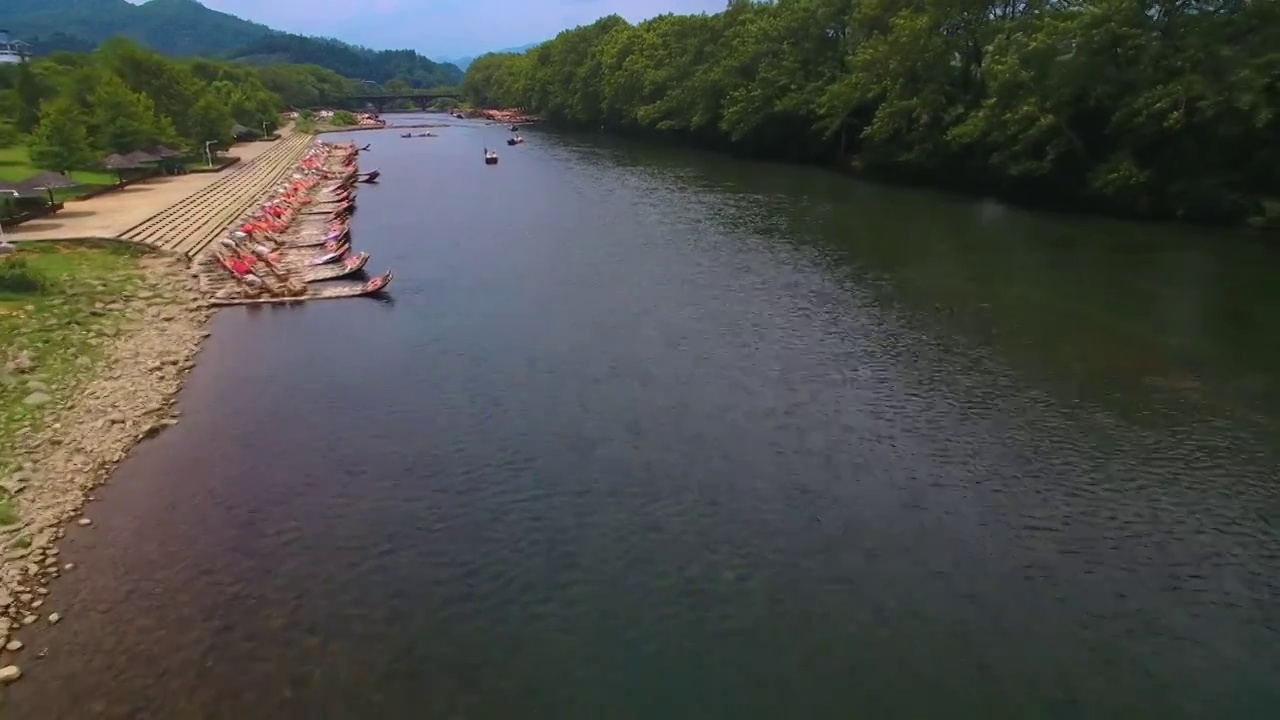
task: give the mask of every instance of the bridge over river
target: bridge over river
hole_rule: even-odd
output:
[[[348,96],[348,99],[361,103],[367,103],[381,114],[389,103],[399,100],[410,100],[420,109],[424,111],[428,109],[439,99],[459,99],[460,95],[452,89],[444,89],[442,90],[418,90],[407,92],[384,92],[355,94]]]

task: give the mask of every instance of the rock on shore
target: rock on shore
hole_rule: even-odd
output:
[[[20,627],[43,603],[49,581],[61,573],[55,541],[63,536],[65,523],[78,514],[93,488],[105,482],[114,467],[137,441],[148,438],[177,422],[171,406],[206,332],[203,327],[211,312],[201,298],[185,258],[154,256],[139,260],[148,281],[143,289],[130,293],[108,308],[125,320],[119,331],[105,330],[95,339],[103,354],[92,375],[63,405],[52,402],[42,430],[19,435],[11,450],[22,468],[0,479],[18,506],[20,522],[0,529],[3,552],[0,562],[0,647],[7,639],[11,628]],[[31,395],[45,394],[36,388]]]

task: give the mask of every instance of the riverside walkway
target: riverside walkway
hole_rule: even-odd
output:
[[[6,239],[18,241],[81,238],[120,238],[191,256],[196,255],[292,171],[313,140],[311,135],[293,132],[291,127],[280,131],[281,137],[278,141],[250,143],[238,146],[232,151],[242,158],[241,162],[219,173],[193,174],[155,179],[87,200],[69,202],[63,212],[13,228],[6,232]]]

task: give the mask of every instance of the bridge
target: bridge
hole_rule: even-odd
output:
[[[409,100],[413,102],[421,109],[425,111],[436,101],[440,99],[460,99],[460,94],[451,88],[446,89],[399,92],[375,92],[355,94],[346,97],[348,99],[360,103],[367,103],[373,106],[379,113],[383,112],[388,103],[398,100]]]

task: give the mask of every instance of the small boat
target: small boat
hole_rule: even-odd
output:
[[[515,132],[517,132],[519,128],[518,127],[517,125],[513,124],[509,126],[510,131]]]
[[[507,143],[510,147],[524,142],[524,139],[519,135],[508,139]]]
[[[208,301],[213,305],[236,305],[282,303],[288,304],[320,299],[343,298],[377,294],[383,291],[391,282],[393,275],[390,270],[384,274],[371,279],[362,284],[350,283],[326,283],[327,287],[309,286],[304,294],[297,296],[263,297],[236,297],[227,295],[215,296]]]
[[[368,253],[362,252],[345,258],[341,263],[304,268],[298,272],[299,279],[308,283],[340,278],[355,273],[364,268],[370,257]]]
[[[344,257],[350,249],[349,243],[345,242],[331,251],[304,261],[300,264],[307,266],[316,266],[331,263]]]
[[[362,173],[355,176],[357,182],[368,183],[372,183],[376,182],[380,175],[380,170],[376,169],[366,173]]]
[[[365,152],[370,150],[371,144],[366,144],[365,146],[356,149],[357,153],[361,152]]]
[[[400,135],[401,138],[405,138],[405,139],[414,137],[412,133],[405,133]]]
[[[484,151],[484,160],[485,164],[490,165],[496,165],[498,162],[498,156],[496,152],[490,151],[486,148]]]

